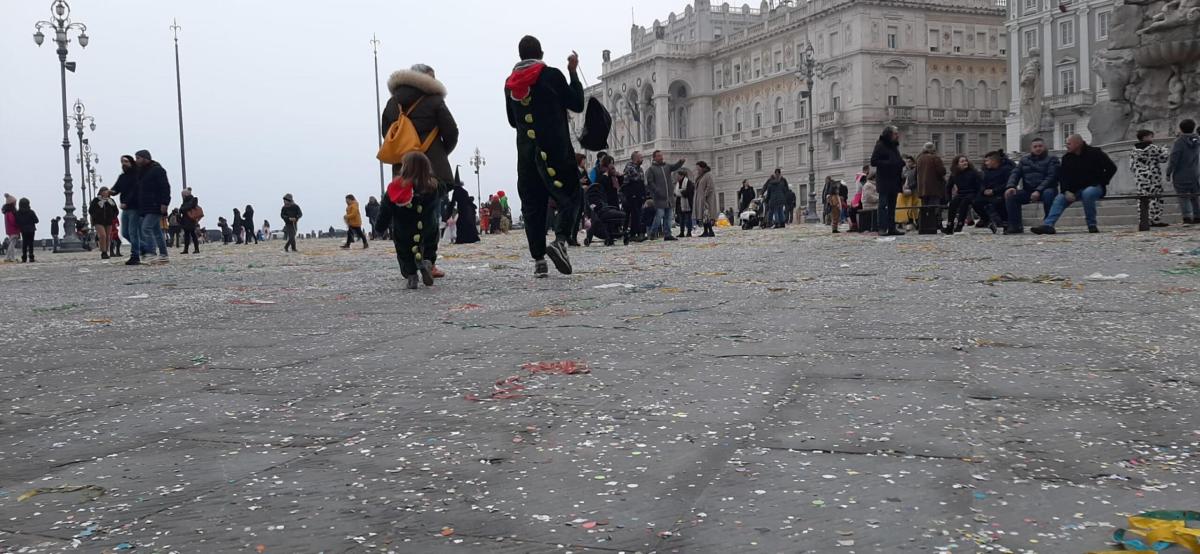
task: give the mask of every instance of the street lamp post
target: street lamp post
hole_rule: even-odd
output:
[[[89,147],[83,136],[85,127],[89,127],[91,131],[95,131],[96,126],[94,117],[86,114],[85,107],[80,100],[77,99],[73,107],[73,114],[69,119],[74,122],[78,135],[80,147],[80,154],[78,158],[80,166],[81,192],[81,207],[85,205],[88,200],[86,188],[87,182],[87,174],[85,168],[85,152],[90,152]]]
[[[81,140],[81,150],[79,158],[81,165],[82,184],[81,189],[81,209],[89,204],[91,198],[96,195],[96,185],[97,179],[95,166],[99,164],[99,157],[92,150],[89,139],[85,138]],[[85,221],[89,221],[88,214],[85,208],[80,218]]]
[[[481,167],[486,166],[486,161],[484,157],[483,158],[478,147],[476,147],[473,155],[469,162],[472,167],[473,165],[477,179],[477,194],[476,199],[477,205],[481,205],[481,179],[480,174]]]
[[[808,223],[813,223],[819,221],[819,217],[816,212],[816,194],[815,190],[816,182],[816,167],[814,132],[814,126],[813,121],[815,117],[813,102],[813,92],[815,88],[815,74],[819,70],[818,65],[815,61],[815,54],[812,42],[807,42],[796,78],[804,80],[807,90],[802,93],[807,100],[808,114],[808,149],[810,165],[809,177],[808,181],[809,185],[808,216],[804,219]]]
[[[173,20],[173,24],[169,27],[173,32],[174,42],[175,64],[177,83],[177,105],[179,136],[179,140],[181,153],[180,164],[183,188],[187,188],[186,160],[184,138],[184,128],[182,110],[181,79],[179,49],[178,32],[181,28],[177,24],[177,20]]]
[[[377,144],[381,147],[383,134],[380,95],[378,53],[378,48],[380,42],[373,33],[373,37],[370,43],[373,47],[375,78],[375,94],[377,107],[374,118],[376,129]],[[385,181],[384,166],[381,161],[379,165],[379,170],[381,193],[381,199],[384,194]]]
[[[69,32],[73,30],[78,32],[78,44],[85,48],[90,40],[86,32],[86,24],[70,21],[70,8],[66,0],[54,0],[51,6],[51,21],[38,21],[35,25],[34,41],[39,47],[43,44],[45,36],[42,32],[43,28],[53,31],[56,50],[60,63],[61,96],[63,133],[62,147],[64,152],[64,174],[63,185],[65,198],[63,224],[65,229],[74,229],[76,218],[74,214],[75,208],[73,201],[73,183],[70,165],[69,119],[68,118],[66,92],[66,71],[75,71],[76,63],[67,61],[69,39]],[[64,237],[59,244],[59,251],[76,252],[84,250],[82,243],[73,232],[65,232]]]

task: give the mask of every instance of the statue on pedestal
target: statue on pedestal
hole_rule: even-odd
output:
[[[1020,72],[1021,116],[1021,138],[1022,148],[1026,148],[1030,141],[1040,135],[1042,131],[1044,115],[1042,75],[1042,68],[1039,48],[1032,48],[1029,52],[1029,59]]]

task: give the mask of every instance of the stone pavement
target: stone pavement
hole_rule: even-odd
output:
[[[1200,432],[1196,340],[1200,325],[1200,230],[1006,237],[978,230],[948,238],[907,236],[891,241],[812,228],[771,231],[720,230],[719,238],[571,250],[579,273],[535,282],[518,234],[442,250],[449,277],[430,290],[405,291],[388,244],[341,252],[333,241],[302,241],[300,255],[284,255],[280,241],[249,247],[207,246],[201,257],[174,256],[170,266],[129,268],[80,255],[43,255],[39,264],[0,266],[6,308],[0,328],[0,461],[0,551],[173,552],[1010,552],[1073,553],[1102,548],[1126,515],[1149,509],[1199,509]],[[525,364],[566,361],[584,363],[591,373],[540,371]],[[1121,279],[1088,280],[1096,272]]]

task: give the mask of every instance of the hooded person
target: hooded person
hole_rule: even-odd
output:
[[[439,219],[433,208],[440,194],[438,180],[433,174],[431,164],[427,157],[419,152],[410,152],[404,156],[402,163],[393,168],[394,179],[388,186],[381,202],[379,225],[390,229],[402,275],[406,278],[406,289],[416,289],[422,281],[427,288],[435,283],[432,271],[437,253],[436,248],[439,232]]]
[[[189,254],[188,248],[190,243],[193,247],[194,253],[199,253],[199,245],[197,231],[199,224],[199,219],[192,220],[192,211],[199,207],[198,197],[193,196],[191,188],[184,188],[182,192],[182,200],[180,208],[178,210],[180,214],[180,224],[183,232],[184,240],[184,248],[181,254]]]
[[[286,240],[284,248],[286,253],[289,249],[296,253],[296,239],[298,220],[303,217],[302,209],[294,201],[293,195],[289,193],[283,196],[283,205],[281,209],[280,216],[284,223],[284,232]]]
[[[242,221],[244,226],[245,242],[247,245],[251,244],[251,240],[255,244],[259,243],[256,233],[256,228],[254,216],[254,210],[251,205],[247,205],[243,211],[242,216]]]
[[[518,49],[521,61],[517,63],[505,83],[504,91],[508,121],[516,131],[518,189],[530,255],[535,260],[535,277],[548,277],[547,255],[561,274],[571,274],[573,270],[567,251],[567,241],[571,236],[578,210],[561,210],[554,224],[555,239],[550,244],[546,243],[548,207],[552,199],[557,206],[577,206],[580,193],[578,167],[570,133],[568,112],[582,113],[584,106],[584,91],[577,74],[578,56],[573,52],[568,59],[569,82],[562,72],[545,64],[540,42],[531,35],[521,38]]]
[[[1184,224],[1195,224],[1200,223],[1200,192],[1200,136],[1196,135],[1197,125],[1193,119],[1184,119],[1179,126],[1181,133],[1171,148],[1166,173],[1171,180],[1176,194],[1185,195],[1178,198],[1182,213]]]

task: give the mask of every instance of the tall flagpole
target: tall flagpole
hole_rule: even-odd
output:
[[[378,47],[380,43],[373,33],[373,37],[370,43],[373,47],[375,76],[375,82],[376,110],[374,119],[376,128],[376,134],[378,145],[382,147],[382,133],[383,135],[380,98],[379,72],[378,61]],[[384,165],[380,161],[379,168],[381,199],[384,193],[385,182]]]
[[[180,155],[180,163],[182,179],[182,187],[187,188],[186,160],[184,134],[184,127],[182,109],[181,82],[180,64],[178,34],[181,27],[177,25],[177,20],[173,20],[173,24],[170,28],[173,32],[174,37],[175,63],[177,83],[177,101]]]

